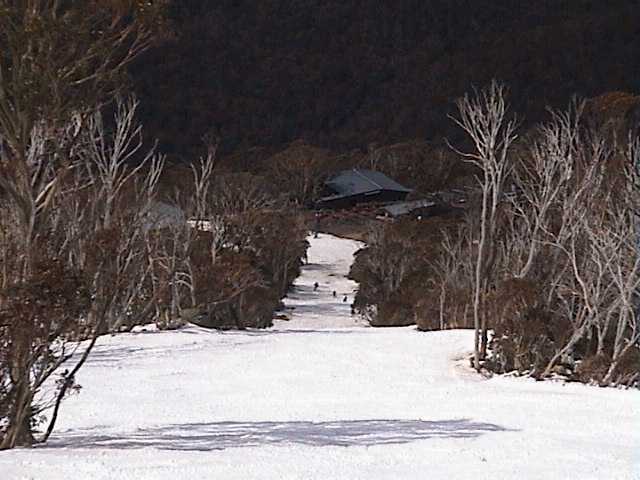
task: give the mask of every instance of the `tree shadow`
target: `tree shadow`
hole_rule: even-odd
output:
[[[511,430],[491,423],[474,422],[468,419],[456,419],[435,421],[374,419],[376,420],[352,420],[321,422],[300,421],[280,422],[224,422],[179,424],[139,429],[131,433],[115,434],[102,434],[88,430],[73,430],[62,432],[50,440],[44,448],[94,448],[131,449],[152,447],[164,450],[199,451],[221,450],[231,448],[271,445],[299,444],[310,446],[369,446],[391,444],[403,444],[419,440],[443,438],[474,438],[489,432],[502,432]]]

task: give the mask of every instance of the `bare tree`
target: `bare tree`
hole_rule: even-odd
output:
[[[475,336],[474,366],[478,367],[483,355],[487,316],[493,317],[497,334],[494,338],[492,361],[498,369],[516,368],[541,378],[568,369],[581,377],[596,380],[605,385],[637,381],[640,376],[625,360],[640,348],[640,330],[637,322],[640,267],[638,256],[639,141],[632,136],[626,147],[620,148],[616,136],[606,129],[599,129],[583,120],[584,103],[574,100],[566,112],[551,111],[551,120],[533,130],[526,140],[510,148],[515,138],[514,123],[505,119],[506,107],[496,99],[504,94],[495,84],[486,91],[459,101],[460,117],[457,121],[474,143],[475,153],[461,155],[482,172],[478,202],[481,206],[478,218],[469,217],[465,223],[467,231],[479,233],[471,240],[470,251],[474,252],[473,297]],[[441,258],[433,269],[445,285],[464,260]],[[463,257],[453,246],[445,241],[444,257]],[[443,287],[441,294],[440,319],[444,318],[442,305],[448,293]],[[513,189],[504,189],[507,178],[513,185]]]
[[[160,2],[129,2],[126,8],[114,8],[115,3],[90,1],[66,2],[43,0],[10,1],[0,0],[0,194],[3,198],[3,240],[12,257],[5,257],[2,272],[0,310],[6,322],[2,324],[5,351],[12,366],[6,378],[7,422],[0,431],[0,448],[11,448],[19,444],[27,445],[33,442],[33,395],[41,383],[57,369],[58,362],[68,355],[64,352],[51,352],[52,339],[73,337],[82,334],[69,324],[68,318],[49,314],[43,328],[34,328],[35,311],[22,311],[25,330],[15,329],[18,320],[10,318],[18,296],[8,293],[48,287],[38,281],[48,265],[61,275],[73,275],[68,266],[60,263],[55,245],[67,248],[67,244],[57,245],[56,227],[50,220],[61,216],[52,213],[66,181],[73,174],[77,148],[87,119],[97,107],[110,100],[122,84],[121,78],[127,65],[151,43],[157,23]],[[72,289],[69,284],[69,290],[61,291],[50,301],[67,301]],[[80,259],[83,250],[67,253],[67,258]]]
[[[332,159],[327,151],[298,141],[292,143],[287,149],[274,155],[269,161],[270,165],[270,175],[279,185],[286,186],[285,190],[292,193],[292,200],[302,205],[308,204],[316,198],[323,175],[330,171]]]
[[[611,261],[607,264],[617,296],[615,304],[616,310],[615,333],[610,365],[603,381],[604,385],[614,382],[618,367],[627,352],[640,345],[640,327],[638,315],[639,304],[638,293],[640,282],[639,224],[640,192],[637,188],[640,184],[640,140],[631,138],[625,152],[626,173],[625,178],[626,187],[622,193],[622,201],[616,204],[618,208],[612,213],[611,226],[602,231],[597,240],[599,247],[612,253]]]
[[[564,306],[565,318],[571,326],[571,331],[565,335],[565,340],[557,345],[555,353],[550,359],[542,373],[543,377],[548,375],[559,360],[572,351],[591,329],[607,319],[607,306],[610,300],[611,286],[607,273],[607,265],[611,261],[610,252],[599,248],[595,240],[606,224],[609,199],[604,189],[604,172],[612,151],[603,137],[594,132],[589,135],[579,133],[580,125],[576,123],[576,148],[570,152],[566,160],[573,163],[569,186],[563,193],[559,217],[554,228],[546,230],[546,238],[552,252],[552,262],[559,266],[548,290],[549,304],[555,298]]]
[[[551,112],[552,119],[538,128],[535,139],[525,153],[521,155],[513,174],[516,191],[509,198],[517,220],[521,225],[514,225],[509,230],[517,235],[512,240],[519,244],[518,250],[523,253],[522,262],[514,276],[524,278],[530,272],[546,234],[550,229],[557,211],[567,193],[574,174],[575,163],[579,153],[581,137],[579,130],[584,104],[574,101],[567,112]]]
[[[75,147],[68,152],[69,172],[63,179],[48,162],[50,152],[45,131],[39,128],[33,132],[28,157],[32,184],[49,184],[55,177],[61,181],[47,202],[46,213],[33,212],[25,239],[25,224],[10,214],[0,216],[4,240],[9,250],[18,253],[4,268],[0,298],[0,339],[10,370],[3,380],[7,392],[0,402],[8,405],[3,422],[7,423],[0,433],[0,448],[7,448],[46,440],[54,427],[61,401],[75,385],[75,376],[86,360],[100,334],[111,329],[117,329],[123,318],[146,315],[152,303],[144,298],[144,283],[148,273],[144,260],[143,235],[155,189],[163,163],[161,158],[143,154],[141,166],[130,168],[127,161],[141,148],[130,118],[136,102],[119,103],[113,137],[101,128],[101,114],[95,113],[86,120],[73,116],[68,126],[57,130],[57,140],[63,143],[73,136]],[[37,417],[50,407],[54,408],[42,439],[33,438]],[[41,386],[54,375],[59,375],[52,400],[41,400]],[[21,211],[13,208],[21,197],[9,194],[4,212]],[[72,358],[74,362],[70,370],[59,373],[62,366]],[[19,308],[21,303],[35,306],[29,309]],[[40,297],[36,302],[27,299],[34,295]],[[33,251],[24,251],[27,244]],[[148,171],[142,176],[143,165]]]
[[[68,126],[72,117],[83,119],[98,105],[111,98],[121,85],[119,80],[125,68],[152,41],[161,1],[152,7],[131,1],[129,13],[116,9],[107,2],[100,4],[87,0],[76,2],[54,2],[47,0],[31,0],[20,2],[1,0],[0,6],[0,131],[3,147],[0,162],[0,188],[11,198],[19,214],[18,219],[26,253],[31,250],[30,245],[37,230],[38,215],[44,215],[54,195],[71,168],[71,153],[77,142],[81,129],[75,128],[75,135],[60,136],[60,131]],[[40,163],[35,164],[34,153],[46,151],[46,155],[38,155]],[[25,258],[25,272],[29,271],[29,254]]]
[[[432,264],[439,293],[439,323],[440,329],[450,328],[454,325],[460,325],[465,323],[459,321],[456,314],[453,318],[445,318],[447,299],[448,292],[472,284],[474,267],[470,262],[469,249],[470,245],[468,229],[462,227],[453,235],[444,230],[440,254]],[[456,298],[455,303],[461,303]]]
[[[482,301],[492,280],[496,244],[495,239],[497,224],[498,206],[503,197],[504,186],[511,167],[508,156],[511,147],[516,138],[516,121],[509,118],[505,87],[494,80],[485,90],[476,93],[473,97],[466,95],[457,102],[459,118],[452,118],[468,135],[474,146],[474,152],[462,154],[466,161],[478,168],[482,174],[478,179],[481,193],[480,228],[477,240],[473,300],[475,337],[474,342],[474,368],[480,370],[480,361],[486,351],[486,320],[482,316]]]
[[[220,232],[225,230],[219,226],[218,218],[211,215],[211,182],[215,165],[215,146],[209,146],[207,156],[191,165],[192,181],[192,191],[186,193],[175,191],[172,207],[181,212],[180,218],[174,219],[149,231],[146,240],[148,248],[148,260],[152,268],[152,288],[156,293],[155,297],[159,299],[156,305],[156,317],[161,328],[172,328],[180,325],[184,308],[196,309],[198,305],[197,293],[198,287],[197,283],[198,279],[193,261],[194,249],[203,247],[197,242],[202,243],[205,238],[208,245],[205,249],[211,253],[211,262],[206,262],[209,267],[215,265],[217,251],[222,240]]]

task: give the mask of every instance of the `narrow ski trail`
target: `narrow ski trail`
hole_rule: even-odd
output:
[[[292,290],[284,300],[285,308],[284,313],[290,317],[290,321],[276,321],[274,326],[275,330],[295,330],[299,331],[356,328],[366,326],[362,318],[351,313],[351,307],[357,287],[355,282],[347,278],[354,254],[363,245],[359,242],[340,238],[320,233],[317,238],[311,236],[307,239],[310,243],[307,258],[307,263],[303,266],[301,274],[294,284]]]

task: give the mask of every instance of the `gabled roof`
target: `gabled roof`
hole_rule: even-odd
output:
[[[340,172],[339,174],[325,182],[326,186],[336,193],[338,197],[364,194],[384,190],[408,193],[412,191],[379,172],[368,170],[353,169]]]

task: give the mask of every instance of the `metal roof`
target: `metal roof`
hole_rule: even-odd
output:
[[[436,205],[436,203],[430,200],[424,199],[408,202],[400,202],[385,206],[384,210],[392,216],[394,217],[404,215],[409,213],[417,209],[422,208],[426,208],[431,207]]]
[[[340,172],[339,174],[325,182],[325,185],[335,192],[336,196],[340,197],[363,194],[385,190],[409,193],[411,190],[401,185],[380,172],[369,170],[352,169]]]

